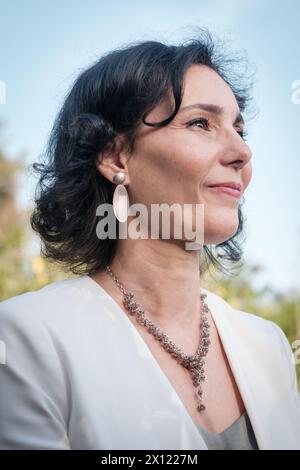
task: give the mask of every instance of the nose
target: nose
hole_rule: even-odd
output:
[[[226,165],[230,165],[234,168],[238,170],[243,168],[250,160],[252,156],[252,151],[248,145],[234,129],[233,133],[232,138],[228,138],[226,148],[223,154]]]

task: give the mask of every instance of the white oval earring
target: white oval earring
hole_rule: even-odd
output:
[[[124,222],[127,220],[128,216],[129,204],[129,200],[128,193],[125,187],[122,183],[125,181],[126,177],[125,173],[119,172],[113,178],[113,180],[117,185],[114,191],[113,198],[113,210],[116,217],[120,222]]]

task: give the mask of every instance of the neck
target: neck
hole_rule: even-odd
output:
[[[162,326],[172,323],[178,326],[187,326],[199,321],[199,314],[201,306],[200,295],[199,252],[195,250],[188,251],[184,249],[184,244],[177,244],[164,240],[133,240],[127,239],[118,241],[118,248],[115,256],[110,266],[113,272],[127,291],[132,291],[136,301],[145,311],[147,316],[153,321]],[[105,281],[114,284],[115,290],[119,290],[112,278]]]

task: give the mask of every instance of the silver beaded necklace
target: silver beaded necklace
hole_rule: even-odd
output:
[[[112,278],[119,288],[123,295],[123,304],[130,314],[135,315],[137,322],[146,328],[148,332],[152,334],[160,343],[165,350],[170,353],[179,364],[186,368],[189,372],[196,390],[195,396],[197,403],[197,411],[201,413],[205,410],[205,406],[202,401],[203,394],[202,385],[205,379],[204,370],[204,366],[205,362],[204,358],[208,352],[208,347],[210,343],[209,335],[209,330],[210,326],[206,315],[210,312],[205,300],[207,296],[205,293],[200,293],[202,310],[200,325],[201,334],[198,349],[194,355],[187,355],[171,341],[165,333],[148,318],[146,317],[145,312],[134,299],[133,293],[127,291],[112,271],[109,265],[105,266],[106,271]]]

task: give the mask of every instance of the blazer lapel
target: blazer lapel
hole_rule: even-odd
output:
[[[155,376],[156,380],[151,386],[160,388],[160,403],[155,403],[156,408],[163,410],[163,413],[157,413],[153,420],[153,432],[156,432],[155,428],[157,425],[157,433],[159,433],[159,429],[164,427],[163,422],[167,416],[171,418],[174,424],[168,430],[170,445],[173,441],[173,435],[177,434],[180,428],[181,435],[182,449],[191,449],[208,450],[206,445],[197,427],[180,398],[175,389],[162,369],[146,343],[138,331],[123,312],[122,317],[130,330],[134,339],[139,352],[136,358],[137,361],[142,361],[144,370],[146,371],[144,383],[145,387],[145,394],[151,390],[146,377]],[[145,360],[147,360],[147,364],[148,373],[145,369]],[[162,420],[161,424],[158,419]]]
[[[191,450],[208,450],[200,432],[170,381],[162,369],[143,338],[121,308],[105,289],[88,276],[84,276],[88,281],[90,287],[94,289],[99,300],[99,292],[109,305],[107,312],[111,321],[119,324],[122,335],[119,339],[123,353],[122,368],[125,362],[130,370],[132,383],[138,380],[141,393],[135,397],[135,405],[137,412],[141,409],[145,409],[144,402],[147,402],[147,415],[141,413],[140,420],[146,423],[144,434],[139,428],[139,434],[134,437],[140,449],[151,448],[151,439],[157,443],[160,439],[160,446],[155,448]],[[124,421],[126,424],[126,399],[132,401],[132,397],[125,394],[124,399]]]
[[[239,315],[232,306],[222,299],[206,290],[201,289],[207,293],[207,302],[209,307],[234,377],[248,414],[255,434],[259,449],[266,449],[270,448],[270,443],[265,432],[265,426],[268,426],[267,421],[264,421],[264,412],[267,413],[268,393],[268,388],[259,386],[258,374],[256,360],[259,363],[260,358],[255,356],[255,344],[249,346],[252,336],[248,337],[240,326],[238,318],[234,318],[232,314]]]

